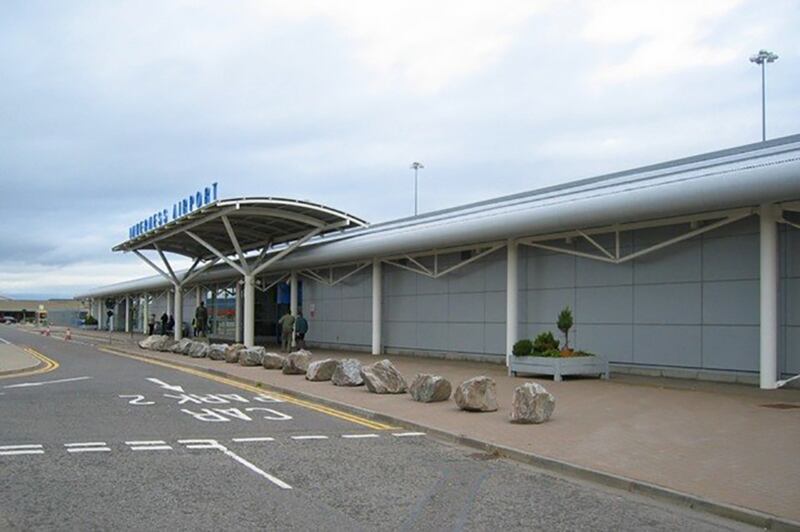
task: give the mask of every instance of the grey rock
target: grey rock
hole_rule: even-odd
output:
[[[409,393],[415,401],[424,402],[434,402],[445,401],[449,399],[451,394],[452,388],[451,383],[443,377],[437,375],[427,374],[417,374],[414,379],[409,388]]]
[[[258,366],[262,365],[264,356],[266,352],[265,348],[261,346],[253,346],[255,347],[243,349],[239,351],[239,364],[242,366]]]
[[[138,342],[139,347],[143,349],[152,350],[157,350],[157,346],[162,346],[165,342],[170,340],[170,336],[155,335],[151,335],[142,340]]]
[[[243,344],[235,343],[228,347],[225,353],[225,361],[228,363],[238,363],[239,359],[239,352],[246,348]]]
[[[194,341],[190,345],[188,351],[188,355],[193,358],[204,358],[208,355],[209,346],[207,343]]]
[[[188,355],[192,344],[192,340],[187,338],[183,338],[177,342],[174,342],[169,349],[169,351],[179,354]]]
[[[331,380],[333,374],[338,364],[338,360],[330,358],[311,362],[308,366],[306,373],[306,379],[310,381],[327,381]]]
[[[555,398],[544,387],[537,383],[526,382],[520,386],[516,387],[513,394],[510,416],[511,423],[542,423],[548,420],[551,416],[555,407]]]
[[[476,411],[481,412],[496,411],[498,408],[496,397],[496,385],[493,379],[486,376],[479,376],[462,382],[456,389],[454,395],[454,399],[459,408],[469,411]]]
[[[370,392],[380,394],[396,394],[405,393],[407,389],[407,384],[401,373],[400,373],[387,358],[361,368],[361,376]]]
[[[359,386],[365,384],[361,375],[361,362],[356,359],[343,359],[338,361],[336,368],[331,377],[332,383],[337,386]]]
[[[225,353],[228,348],[228,344],[210,344],[207,355],[209,359],[214,360],[225,360]]]
[[[306,351],[297,351],[289,354],[284,361],[282,369],[284,374],[305,374],[311,360],[311,354]]]
[[[282,369],[285,360],[285,356],[272,352],[266,352],[263,357],[262,364],[265,369]]]

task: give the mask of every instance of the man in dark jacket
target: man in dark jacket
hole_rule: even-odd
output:
[[[202,301],[201,301],[195,312],[195,325],[197,333],[197,336],[206,336],[206,330],[208,319],[208,313],[207,309]]]
[[[298,312],[298,315],[295,321],[296,342],[298,349],[305,349],[306,347],[304,339],[309,327],[307,320],[303,316],[302,312]]]
[[[166,335],[168,330],[167,327],[169,318],[166,312],[164,312],[160,318],[161,326],[161,333],[162,335]]]

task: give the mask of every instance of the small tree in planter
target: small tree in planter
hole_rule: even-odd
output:
[[[573,325],[573,317],[570,309],[567,305],[559,314],[557,320],[557,327],[565,335],[565,344],[562,353],[570,354],[572,351],[569,346],[569,339],[568,334]]]
[[[513,345],[512,352],[513,356],[531,356],[533,349],[533,345],[531,341],[527,339],[522,339],[517,342]]]

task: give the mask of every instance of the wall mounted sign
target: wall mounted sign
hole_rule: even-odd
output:
[[[210,185],[174,203],[171,209],[166,208],[156,212],[144,219],[129,228],[129,239],[133,239],[190,213],[195,210],[214,202],[218,200],[218,183],[215,182]]]

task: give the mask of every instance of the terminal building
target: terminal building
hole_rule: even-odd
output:
[[[309,202],[265,197],[222,199],[200,197],[188,214],[139,229],[113,250],[134,253],[152,267],[158,275],[94,289],[76,297],[89,303],[93,314],[104,316],[109,305],[116,313],[103,325],[126,331],[144,331],[148,315],[166,313],[188,325],[200,300],[208,306],[213,338],[250,345],[276,342],[278,317],[287,310],[302,311],[309,321],[308,345],[329,348],[428,356],[452,356],[505,363],[515,341],[555,328],[557,313],[569,305],[576,321],[570,337],[575,347],[609,358],[613,370],[758,383],[769,390],[800,371],[800,134],[371,225],[352,214]],[[177,253],[194,261],[188,271],[174,271],[166,253]]]

